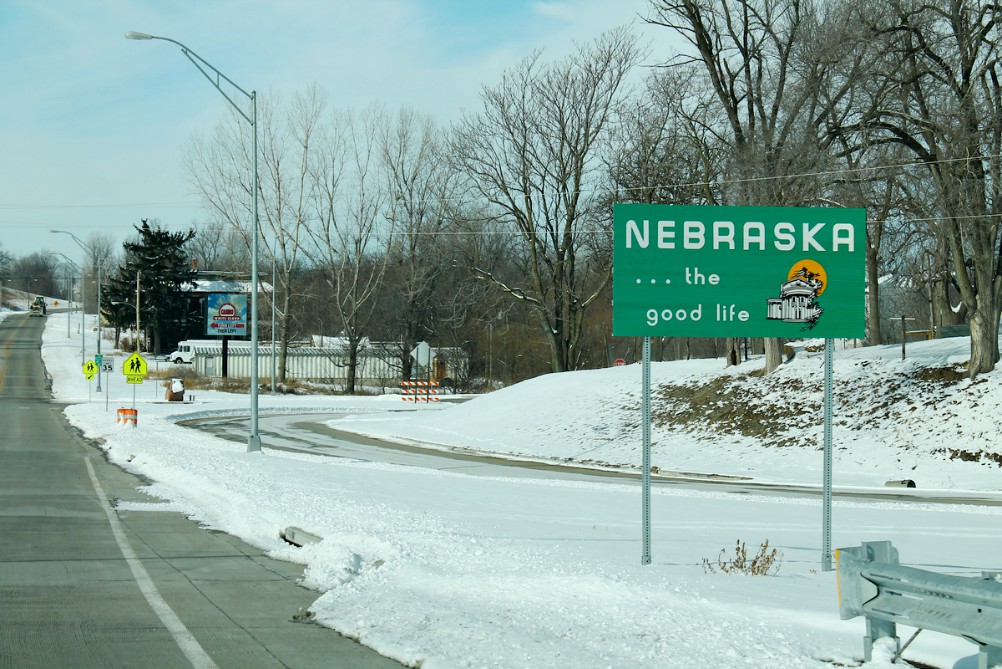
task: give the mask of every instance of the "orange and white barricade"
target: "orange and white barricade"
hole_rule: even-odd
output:
[[[436,402],[440,400],[437,396],[439,383],[435,381],[401,381],[402,401],[423,402]]]

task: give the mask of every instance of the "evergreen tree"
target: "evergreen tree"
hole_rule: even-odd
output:
[[[4,250],[2,244],[0,244],[0,281],[2,281],[10,278],[11,269],[13,262],[13,258],[10,253]]]
[[[124,243],[124,262],[114,273],[105,294],[103,310],[109,322],[121,327],[134,322],[135,311],[121,308],[111,302],[122,302],[135,305],[137,274],[140,288],[140,319],[144,329],[152,332],[152,353],[160,353],[164,342],[175,343],[190,317],[198,315],[192,313],[188,293],[181,287],[194,284],[197,273],[192,267],[183,246],[197,234],[193,229],[183,232],[171,232],[149,224],[147,219],[142,219],[142,226],[135,226],[139,235],[137,241]]]

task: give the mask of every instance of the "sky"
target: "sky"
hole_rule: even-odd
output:
[[[46,249],[79,259],[83,252],[69,236],[49,234],[52,229],[68,230],[86,243],[93,232],[107,236],[117,244],[131,236],[142,218],[157,219],[168,229],[184,229],[209,220],[183,173],[183,153],[195,134],[208,133],[230,110],[227,102],[172,43],[124,39],[124,32],[135,31],[173,39],[186,45],[246,91],[286,98],[315,84],[328,93],[332,105],[360,109],[376,101],[391,109],[407,106],[448,123],[477,108],[479,91],[538,48],[554,60],[614,27],[632,24],[654,63],[668,53],[668,31],[643,24],[649,0],[367,0],[285,0],[277,3],[258,0],[99,0],[83,3],[73,0],[5,0],[0,3],[0,40],[5,45],[0,71],[6,94],[0,113],[4,150],[0,168],[0,246],[17,257]]]
[[[180,419],[225,417],[247,411],[247,396],[189,389],[186,404],[163,402],[159,384],[128,385],[118,369],[106,378],[107,394],[96,395],[80,371],[81,339],[74,321],[52,312],[43,335],[42,357],[68,420],[103,449],[111,461],[150,480],[147,502],[118,502],[118,514],[182,512],[207,527],[231,533],[275,557],[305,565],[303,584],[318,593],[310,610],[314,619],[412,667],[442,668],[678,668],[707,667],[793,669],[860,665],[865,625],[862,618],[839,620],[836,574],[821,570],[821,503],[819,498],[654,485],[651,500],[651,565],[641,565],[641,495],[638,481],[472,473],[434,460],[394,464],[358,455],[333,457],[274,449],[268,434],[270,415],[339,412],[341,416],[311,418],[341,430],[435,450],[461,448],[512,459],[538,460],[636,472],[640,468],[640,365],[547,375],[458,404],[411,405],[390,394],[362,397],[261,395],[263,452],[247,454],[245,445],[176,425]],[[1001,506],[932,504],[922,498],[979,496],[1002,501],[998,464],[947,458],[944,445],[997,452],[997,417],[1002,411],[1001,371],[947,384],[921,383],[936,370],[955,369],[969,354],[968,338],[910,343],[903,361],[899,345],[835,351],[834,490],[881,492],[887,479],[914,478],[916,502],[834,499],[832,547],[855,547],[864,541],[891,540],[905,565],[972,579],[1002,567]],[[745,477],[756,482],[821,486],[820,420],[822,355],[803,352],[767,378],[755,374],[761,359],[725,370],[721,359],[652,364],[654,414],[678,417],[652,424],[652,463],[661,470]],[[722,381],[737,384],[755,405],[779,414],[784,406],[800,417],[760,439],[744,436],[709,418],[684,425],[673,389]],[[904,658],[943,668],[974,669],[977,647],[958,638],[926,631],[904,652]],[[732,556],[736,540],[754,553],[764,540],[779,551],[779,571],[762,577],[707,572],[703,564]],[[290,526],[320,537],[320,542],[296,549],[279,537]],[[889,649],[880,645],[866,669],[896,669]],[[117,424],[116,408],[138,408],[138,428]],[[785,435],[798,437],[794,445],[769,445]],[[915,630],[898,626],[903,643]],[[95,347],[88,327],[87,356]]]

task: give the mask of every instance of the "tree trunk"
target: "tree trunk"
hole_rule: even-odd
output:
[[[986,317],[983,309],[972,312],[970,321],[971,343],[971,356],[968,367],[968,374],[972,379],[979,374],[992,371],[999,359],[998,335],[999,331],[998,320],[998,312],[994,310],[994,317]]]
[[[741,341],[737,338],[725,338],[725,349],[726,365],[727,367],[739,365],[741,361],[739,341]]]
[[[567,354],[563,339],[558,329],[552,326],[548,314],[544,308],[538,307],[536,310],[543,328],[544,328],[547,335],[551,356],[551,371],[555,373],[563,372],[568,370],[566,363]]]
[[[354,395],[356,390],[356,380],[358,361],[358,342],[349,339],[348,346],[348,364],[346,384],[346,393],[350,395]]]
[[[291,312],[291,301],[290,278],[287,272],[283,278],[282,309],[279,310],[279,315],[278,322],[276,326],[279,332],[278,338],[279,350],[277,377],[277,383],[285,383],[287,376],[287,360],[289,344],[289,315]],[[272,332],[273,339],[277,335]],[[274,300],[274,286],[272,294]]]
[[[278,343],[278,367],[276,377],[276,383],[285,383],[287,376],[287,365],[289,344],[288,337],[283,334]]]
[[[866,246],[867,300],[867,336],[869,345],[881,345],[882,338],[880,320],[879,293],[878,246],[871,243]]]
[[[763,340],[765,355],[765,360],[764,371],[767,375],[779,367],[782,362],[783,342],[784,340],[780,338],[766,338]]]

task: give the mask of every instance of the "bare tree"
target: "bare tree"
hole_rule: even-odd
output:
[[[716,204],[721,200],[720,185],[726,148],[710,131],[720,120],[692,92],[702,86],[701,72],[694,68],[669,68],[656,70],[648,78],[642,95],[628,102],[619,114],[619,120],[613,127],[607,162],[613,202],[632,202],[652,204]],[[728,364],[739,363],[738,339],[728,339]],[[659,354],[664,352],[664,342],[659,340]]]
[[[277,100],[259,106],[257,119],[259,138],[259,211],[262,257],[275,263],[277,286],[273,286],[270,299],[275,300],[277,319],[278,357],[278,381],[284,381],[290,334],[290,302],[293,290],[291,279],[298,261],[304,232],[316,210],[308,174],[315,135],[326,105],[325,96],[314,86],[295,96],[286,108]],[[232,113],[227,121],[219,125],[211,140],[195,140],[187,157],[189,175],[212,211],[241,235],[248,250],[251,245],[252,191],[247,168],[251,163],[246,139],[247,125]]]
[[[861,6],[861,17],[881,44],[885,57],[879,76],[887,95],[860,124],[875,141],[901,143],[926,167],[937,192],[941,214],[937,226],[950,256],[952,279],[967,310],[971,331],[971,357],[967,371],[972,377],[993,370],[999,358],[999,317],[1002,312],[1002,254],[1000,248],[1002,217],[1002,159],[1002,69],[998,7],[973,0],[951,0],[941,3],[922,3],[911,0],[885,0]]]
[[[316,211],[313,223],[307,230],[312,242],[304,251],[317,269],[321,271],[331,292],[329,300],[342,328],[343,345],[347,360],[346,392],[355,393],[360,349],[366,339],[384,277],[389,248],[392,241],[392,222],[386,218],[387,200],[386,182],[380,173],[377,136],[387,122],[385,113],[377,107],[370,107],[357,115],[347,113],[335,115],[327,127],[328,132],[311,162],[310,173]]]
[[[58,259],[46,252],[35,252],[24,256],[13,258],[10,264],[10,270],[11,288],[34,294],[47,295],[57,295],[57,286],[56,277],[58,266]]]
[[[726,204],[802,206],[824,202],[828,184],[818,173],[824,169],[831,140],[822,130],[850,94],[859,63],[851,63],[847,76],[844,60],[848,57],[832,37],[842,37],[842,31],[827,32],[810,0],[651,0],[653,14],[647,21],[676,31],[690,43],[694,53],[680,55],[669,65],[682,68],[698,67],[705,73],[710,96],[703,105],[715,105],[723,112],[723,124],[712,129],[717,139],[729,148],[722,194]],[[768,373],[781,363],[782,340],[765,340],[765,368]],[[729,342],[728,363],[737,361],[736,342]]]
[[[396,232],[389,260],[393,265],[393,271],[387,278],[392,285],[395,307],[389,310],[396,322],[395,338],[400,341],[400,364],[404,379],[411,378],[411,351],[416,343],[435,335],[438,328],[436,309],[440,279],[449,267],[449,250],[454,239],[446,232],[451,224],[451,213],[457,194],[456,181],[447,159],[442,134],[430,117],[421,116],[410,109],[402,109],[394,121],[376,128],[381,166],[387,180],[387,211]]]
[[[234,273],[246,268],[249,263],[249,257],[242,232],[235,230],[232,225],[221,221],[193,225],[197,233],[190,243],[191,250],[199,270]]]
[[[609,217],[594,210],[601,198],[592,192],[599,167],[598,152],[621,94],[624,78],[640,57],[632,36],[621,28],[608,33],[559,63],[546,66],[538,52],[504,75],[499,85],[482,90],[482,112],[464,116],[454,131],[453,156],[470,183],[473,193],[484,203],[493,218],[513,231],[525,277],[514,283],[507,283],[480,265],[473,268],[475,275],[496,285],[511,298],[531,305],[551,349],[551,371],[566,371],[576,367],[584,312],[605,290],[611,275],[609,267],[589,266],[588,237],[599,225],[607,229],[598,233],[608,239]],[[590,284],[582,279],[587,272],[595,272],[601,279]]]

